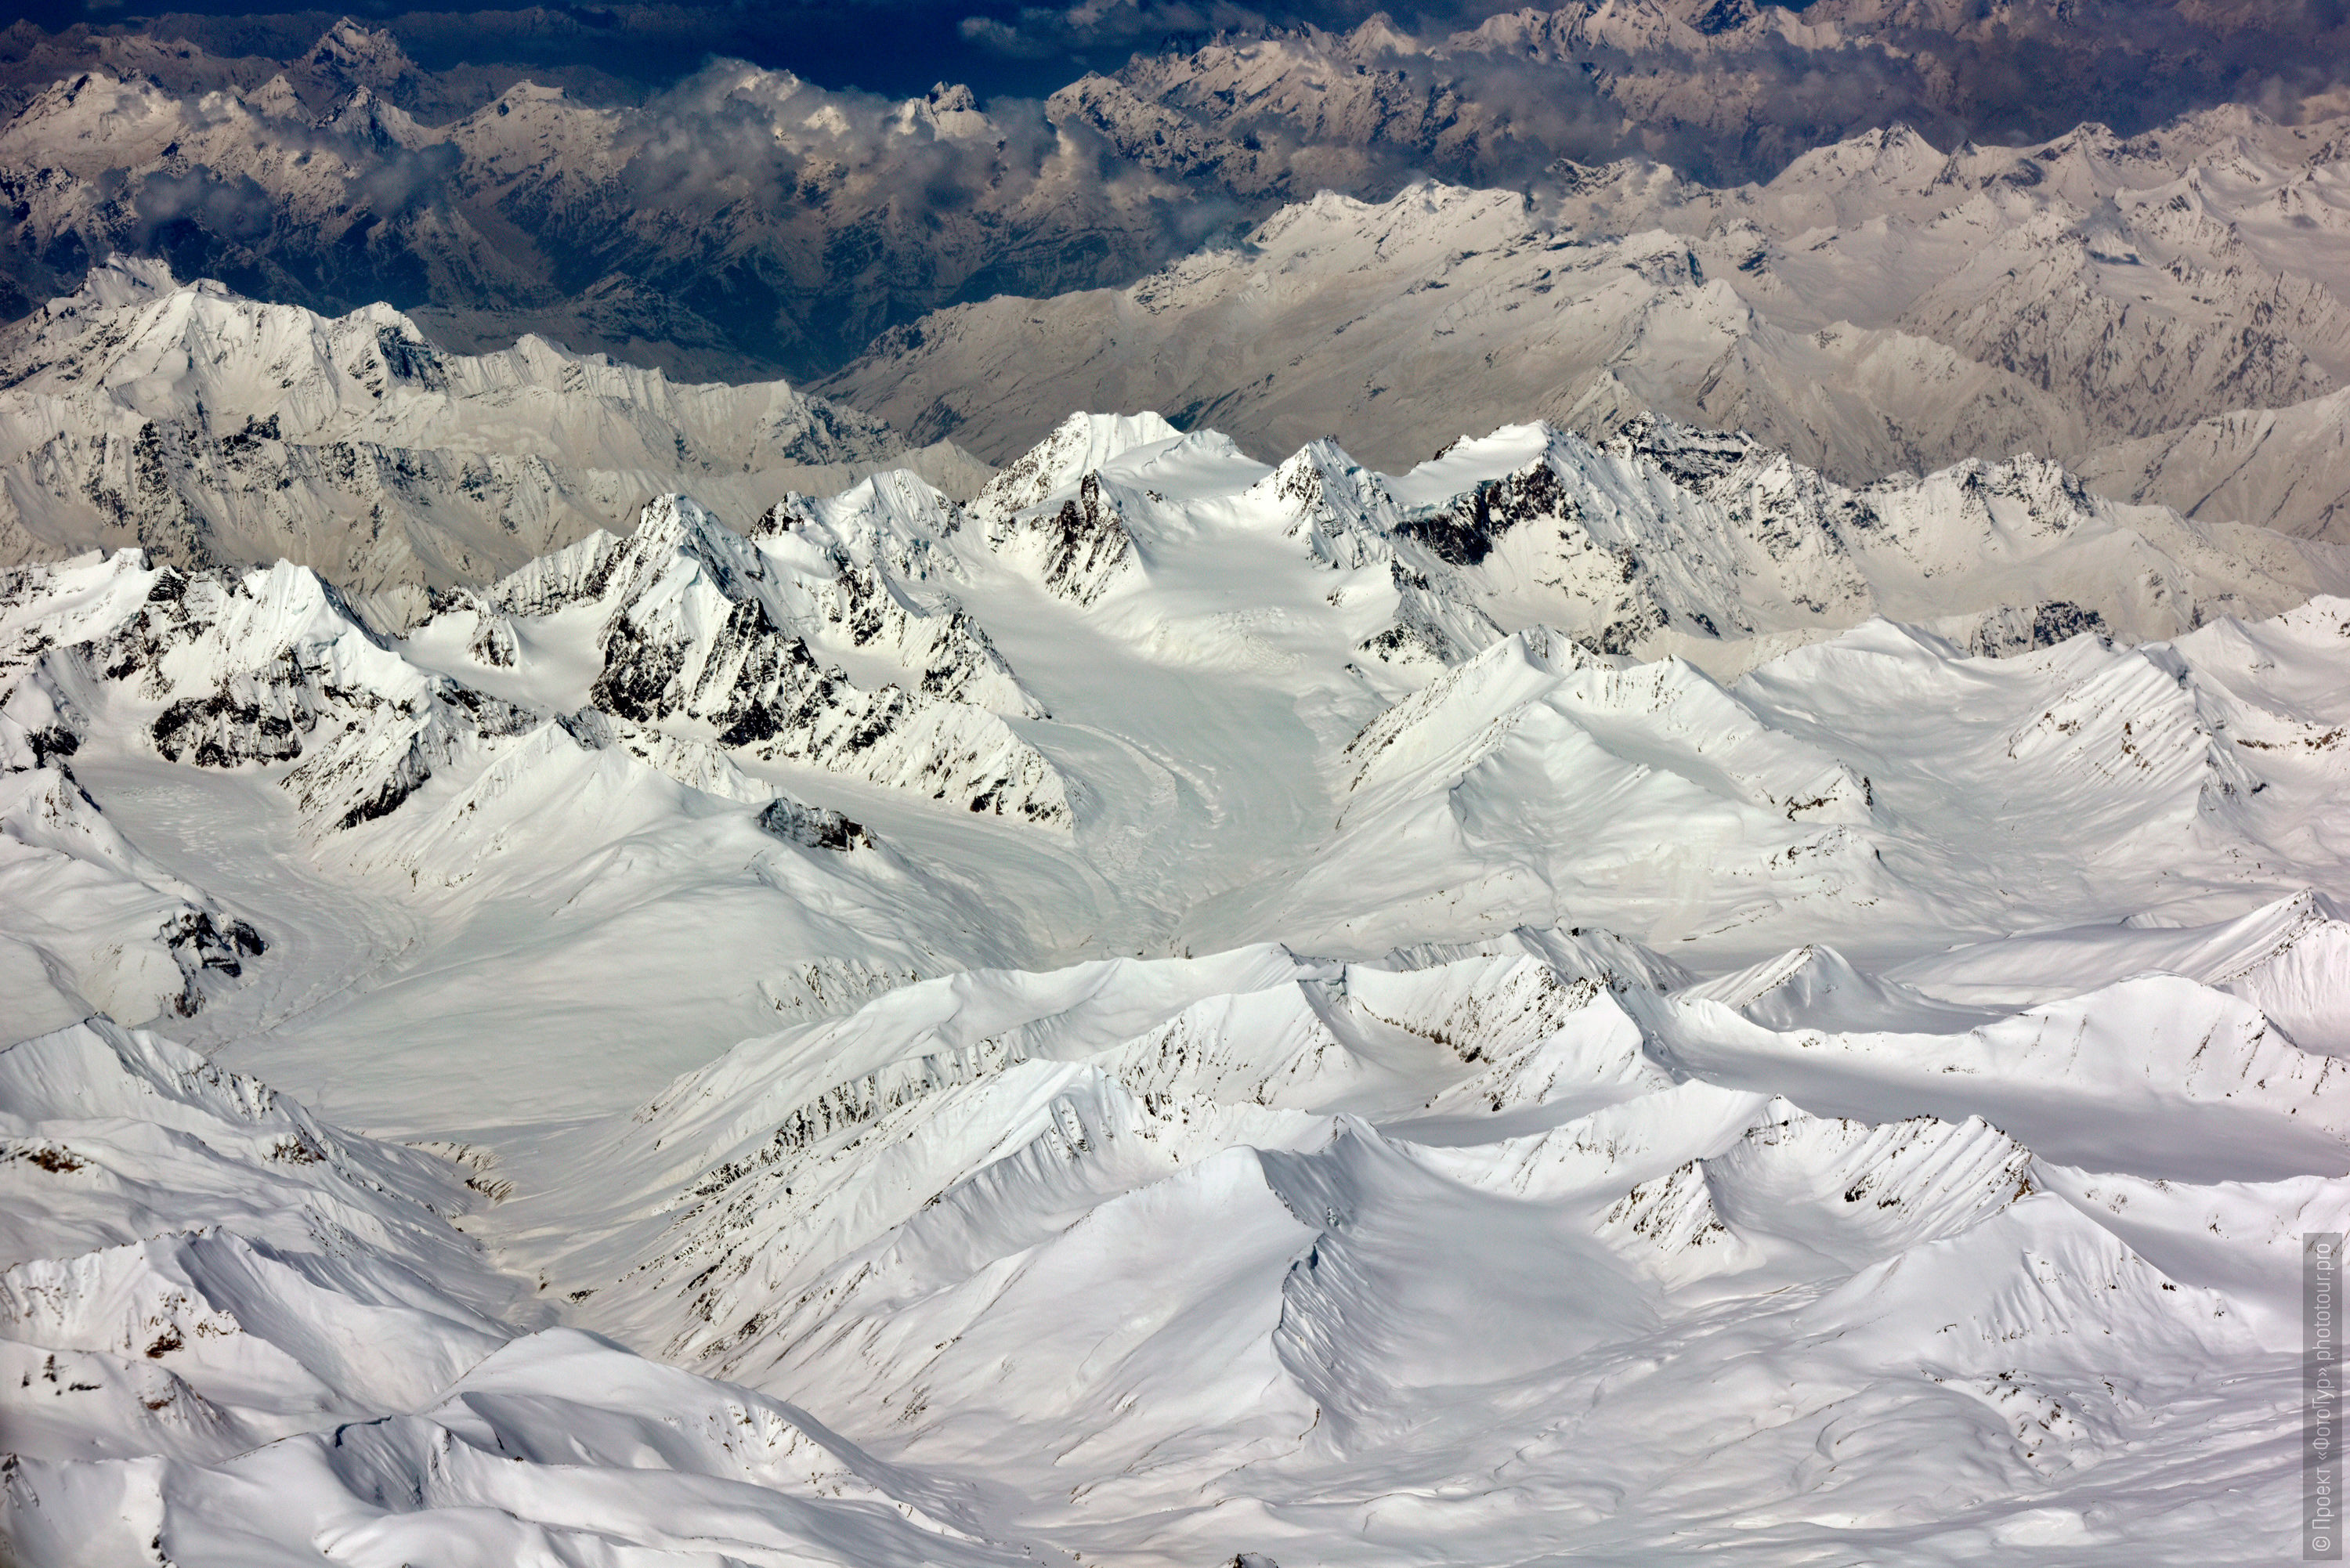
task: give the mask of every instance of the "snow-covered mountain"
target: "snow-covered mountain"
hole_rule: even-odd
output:
[[[285,59],[290,16],[0,31],[0,1563],[25,1568],[278,1563],[1395,1568],[1562,1562],[2272,1563],[2293,1555],[2303,1496],[2302,1235],[2350,1226],[2350,249],[2341,7],[2091,0],[1584,0],[1559,9],[1249,32],[1114,54],[1211,18],[1191,7],[1003,8],[962,23],[970,47],[1103,63],[1045,101],[842,91],[715,55],[681,81],[562,65],[566,36],[753,38],[755,6],[403,17],[473,63],[434,70],[348,17]]]
[[[13,1212],[0,1342],[16,1367],[5,1523],[34,1563],[154,1551],[200,1564],[320,1552],[686,1554],[829,1563],[1165,1562],[1204,1553],[1389,1564],[1432,1551],[1513,1562],[1566,1545],[1636,1556],[1773,1526],[1762,1561],[1798,1561],[1866,1532],[1898,1561],[1996,1542],[2159,1562],[2262,1561],[2290,1550],[2301,1228],[2343,1224],[2345,1105],[2331,1061],[2287,1044],[2251,1004],[2183,976],[2150,975],[2006,1013],[1958,1007],[1809,948],[1763,970],[1693,985],[1670,961],[1600,933],[1523,930],[1484,944],[1347,964],[1273,949],[924,981],[837,1021],[747,1042],[629,1112],[541,1138],[521,1158],[360,1138],[167,1041],[94,1022],[0,1051]]]
[[[378,305],[338,318],[241,298],[207,281],[178,286],[155,264],[119,258],[92,270],[78,292],[0,331],[0,562],[138,545],[181,567],[299,562],[354,593],[483,582],[604,526],[623,525],[650,496],[690,485],[716,502],[761,509],[795,488],[831,489],[885,466],[910,463],[968,493],[986,471],[948,445],[911,453],[879,421],[781,383],[690,385],[526,337],[509,350],[475,358],[442,352],[401,314]]]
[[[347,22],[266,78],[253,61],[159,60],[119,38],[10,106],[0,137],[16,312],[116,253],[162,256],[257,296],[374,318],[384,297],[408,306],[399,338],[531,360],[537,380],[566,375],[556,341],[691,379],[820,374],[845,402],[1003,462],[1041,438],[1069,405],[1156,407],[1276,451],[1332,432],[1383,467],[1403,467],[1459,433],[1536,416],[1596,437],[1643,411],[1749,432],[1848,483],[2030,450],[2195,516],[2322,533],[2340,495],[2330,435],[2350,363],[2341,104],[2307,81],[2263,99],[2283,121],[2233,102],[2167,118],[2106,100],[2098,32],[2123,33],[2136,86],[2231,38],[2303,26],[2283,13],[2104,25],[2100,7],[2006,5],[1995,29],[1964,7],[1762,7],[1608,0],[1424,39],[1376,18],[1353,33],[1234,38],[1071,83],[1040,109],[949,88],[890,102],[723,59],[643,103],[593,102],[524,80],[438,90],[388,36]],[[528,556],[570,536],[539,516],[628,513],[647,462],[717,504],[693,421],[655,408],[688,447],[574,420],[577,480],[515,468],[531,446],[494,442],[500,462],[399,443],[381,474],[367,450],[286,464],[290,493],[368,518],[386,488],[425,492],[386,511],[433,514],[422,576],[484,577],[519,563],[477,524],[510,517]],[[2057,50],[2033,69],[2088,71],[2076,94],[2030,95],[2114,115],[2025,146],[1957,105],[1992,79],[1929,68],[1927,37]],[[250,484],[249,458],[166,440],[151,454],[206,518],[236,514],[250,563],[305,554]],[[26,451],[74,436],[42,460],[35,488],[140,500],[135,426],[104,452],[78,421],[11,415]],[[1909,83],[1934,139],[1893,122],[1884,94],[1855,93],[1757,129],[1822,57]],[[207,406],[214,442],[269,416],[262,397]],[[369,564],[317,561],[345,581]]]
[[[1646,419],[1598,443],[1541,423],[1508,427],[1392,475],[1315,441],[1274,464],[1151,414],[1071,416],[963,504],[901,471],[731,515],[682,494],[389,624],[301,566],[182,571],[124,551],[16,567],[0,586],[0,1529],[23,1561],[705,1561],[924,1563],[1648,1560],[1715,1543],[1762,1563],[2059,1553],[2067,1561],[2268,1562],[2290,1552],[2299,1493],[2299,1233],[2350,1215],[2350,566],[2334,547],[2098,499],[2048,463],[1975,464],[1850,490],[1748,440]]]
[[[2033,652],[1988,666],[2003,750],[1978,760],[1993,799],[2021,789],[2033,704],[2150,701],[2170,676],[2097,639],[2168,640],[2225,616],[2262,618],[2350,586],[2340,549],[2098,500],[2050,464],[1973,465],[1849,491],[1747,441],[1642,421],[1600,447],[1544,425],[1504,428],[1395,477],[1367,470],[1326,441],[1268,467],[1214,432],[1182,434],[1156,416],[1075,416],[963,505],[900,470],[819,501],[795,495],[735,526],[681,494],[650,504],[625,538],[599,531],[484,587],[442,592],[401,622],[368,617],[308,568],[188,572],[126,552],[20,569],[8,587],[11,839],[20,846],[8,933],[47,1018],[193,1012],[278,936],[126,839],[76,781],[84,742],[118,732],[141,755],[239,778],[259,767],[307,854],[455,888],[504,863],[508,837],[584,789],[623,823],[686,790],[738,807],[806,797],[762,820],[770,838],[853,853],[807,861],[856,885],[825,898],[866,911],[802,957],[877,977],[1110,945],[1225,944],[1278,926],[1338,947],[1434,940],[1466,887],[1505,925],[1549,923],[1596,898],[1638,933],[1735,932],[1748,875],[1792,895],[1866,888],[1879,928],[1946,926],[1956,908],[2017,898],[2013,870],[1977,869],[1895,896],[1880,797],[1916,760],[1856,711],[1817,737],[1715,682],[1882,617],[1921,629],[1857,634],[1894,668]],[[1584,832],[1503,798],[1500,837],[1451,828],[1400,859],[1430,809],[1458,815],[1526,732],[1534,775],[1630,767],[1607,815],[1651,795],[1659,814],[1715,810],[1756,863],[1710,894],[1595,868]],[[2200,823],[2199,791],[2248,789],[2208,702],[2163,698],[2165,763],[2147,785]],[[1714,761],[1663,775],[1618,724],[1713,734]],[[1192,757],[1200,724],[1274,727],[1284,763]],[[870,924],[916,884],[944,922],[868,951]],[[1023,828],[974,848],[919,802]],[[1385,863],[1389,893],[1367,911],[1351,903],[1357,860]],[[981,932],[967,911],[974,897],[1027,904],[1024,918]],[[1041,880],[1023,888],[994,865],[1007,852]],[[1157,819],[1158,803],[1188,801],[1189,826]],[[2085,918],[2113,906],[2095,894],[2066,908]]]
[[[656,503],[625,542],[599,533],[480,592],[459,595],[398,648],[366,625],[334,589],[305,568],[187,576],[128,551],[14,573],[8,592],[10,825],[6,932],[26,1015],[192,1013],[271,940],[151,862],[112,827],[76,779],[73,762],[94,729],[118,728],[161,762],[230,774],[263,767],[299,843],[339,864],[424,876],[420,853],[448,888],[495,869],[512,835],[584,832],[582,818],[606,819],[621,835],[686,800],[764,807],[740,836],[839,851],[812,860],[856,864],[830,905],[919,901],[921,878],[847,819],[799,807],[744,769],[793,763],[1066,832],[1071,791],[1060,773],[995,711],[1036,718],[1044,710],[941,584],[955,575],[903,521],[918,506],[951,520],[951,503],[901,472],[827,502],[777,509],[764,551],[681,496]],[[753,858],[761,885],[788,898],[799,881]],[[867,961],[872,950],[852,941],[850,950],[796,959]],[[860,687],[833,656],[874,678]]]
[[[12,1373],[4,1527],[26,1562],[127,1562],[155,1552],[185,1563],[227,1563],[331,1550],[525,1552],[591,1549],[632,1513],[659,1532],[722,1537],[834,1562],[1011,1562],[956,1527],[954,1504],[920,1506],[899,1478],[789,1406],[643,1361],[600,1339],[546,1324],[556,1314],[457,1226],[504,1189],[475,1169],[487,1157],[453,1146],[423,1150],[355,1136],[172,1042],[95,1020],[0,1051],[0,1125],[8,1134],[6,1268],[0,1275],[0,1355]]]
[[[2342,121],[2284,128],[2230,108],[2126,140],[2090,126],[2040,146],[1939,151],[1912,130],[1878,131],[1802,155],[1766,184],[1715,190],[1641,161],[1571,171],[1560,197],[1423,183],[1370,203],[1327,193],[1284,209],[1232,247],[1188,256],[1126,288],[958,306],[888,336],[824,388],[925,438],[945,434],[999,462],[1037,438],[1079,387],[1093,403],[1156,406],[1280,449],[1335,430],[1374,462],[1402,465],[1462,431],[1532,414],[1596,435],[1648,410],[1751,433],[1847,481],[2025,451],[2152,476],[2116,488],[2209,518],[2321,531],[2338,487],[2293,478],[2330,450],[2331,399],[2350,373],[2350,280],[2338,263],[2345,225]],[[2191,462],[2105,453],[2116,441],[2167,452],[2198,437],[2163,432],[2223,415],[2256,431]],[[2259,495],[2239,514],[2222,483],[2241,472]]]

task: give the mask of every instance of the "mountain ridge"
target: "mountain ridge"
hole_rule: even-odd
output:
[[[260,565],[286,555],[319,566],[355,595],[482,581],[628,514],[687,477],[707,493],[763,506],[799,485],[820,489],[908,462],[959,486],[974,485],[982,471],[951,446],[910,453],[885,425],[781,383],[680,385],[655,372],[567,352],[534,337],[492,356],[451,356],[424,339],[409,318],[380,305],[330,321],[297,307],[249,302],[206,280],[180,286],[154,264],[122,259],[94,270],[80,292],[0,331],[0,465],[7,471],[0,558],[24,560],[86,545],[139,543],[182,565]]]
[[[1551,11],[1214,15],[1147,5],[905,12],[846,54],[900,85],[928,28],[1050,98],[829,90],[795,72],[854,18],[668,9],[169,18],[0,42],[0,1519],[8,1568],[478,1562],[593,1568],[1382,1568],[1549,1562],[2255,1563],[2307,1545],[2307,1237],[2350,1224],[2350,576],[2340,423],[2350,376],[2350,143],[2336,7],[2106,0],[1577,0]]]
[[[1471,426],[1535,414],[1596,437],[1644,412],[1749,431],[1848,483],[2032,449],[2102,476],[2128,500],[2158,499],[2209,520],[2258,522],[2309,535],[2331,526],[2333,483],[2292,476],[2330,462],[2325,414],[2350,361],[2350,307],[2321,236],[2342,225],[2338,126],[2278,127],[2246,110],[2222,109],[2126,140],[2092,125],[2034,147],[1939,150],[1900,127],[1804,153],[1767,183],[1717,191],[1639,160],[1580,170],[1556,198],[1425,183],[1370,203],[1326,192],[1279,210],[1232,247],[1187,256],[1125,288],[961,305],[889,333],[822,387],[921,435],[951,435],[999,462],[1042,436],[1075,387],[1097,402],[1170,408],[1252,441],[1286,447],[1336,429],[1380,463],[1410,462]]]
[[[2350,1103],[2341,1070],[2350,618],[2333,547],[2101,500],[2045,463],[1980,464],[1850,492],[1747,440],[1648,420],[1600,445],[1545,425],[1510,427],[1389,475],[1320,439],[1274,465],[1151,415],[1076,414],[962,505],[901,471],[729,523],[686,495],[383,627],[306,567],[180,572],[126,550],[0,573],[0,1299],[1,1527],[32,1564],[153,1549],[192,1564],[337,1549],[902,1563],[1163,1563],[1255,1554],[1396,1568],[1438,1551],[1511,1562],[1570,1545],[1646,1558],[1716,1538],[1790,1563],[1873,1535],[1898,1557],[2062,1544],[2110,1561],[2202,1563],[2284,1551],[2297,1490],[2301,1231],[2350,1212]]]

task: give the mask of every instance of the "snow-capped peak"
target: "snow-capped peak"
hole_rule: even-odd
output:
[[[1386,539],[1400,520],[1400,514],[1384,482],[1357,462],[1330,437],[1309,442],[1251,488],[1244,497],[1275,510],[1288,533],[1305,541],[1315,560],[1340,570],[1356,570],[1381,560]]]
[[[379,304],[337,317],[244,299],[211,281],[178,285],[154,262],[120,260],[92,270],[82,289],[0,332],[0,458],[18,502],[0,527],[0,551],[22,556],[35,537],[141,544],[182,566],[242,565],[292,555],[358,593],[484,582],[590,532],[626,524],[649,495],[683,487],[753,514],[794,486],[841,485],[905,456],[933,473],[970,465],[953,452],[936,469],[877,421],[783,384],[691,385],[526,335],[502,352],[460,356],[435,346],[410,317]]]
[[[1180,439],[1182,434],[1155,411],[1128,415],[1080,412],[1071,413],[1052,433],[991,481],[972,504],[973,513],[991,522],[1006,520],[1045,504],[1055,493],[1117,459]]]

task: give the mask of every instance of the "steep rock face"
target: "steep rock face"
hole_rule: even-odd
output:
[[[1170,436],[1160,421],[1084,418],[1022,464],[969,512],[908,474],[878,476],[830,499],[788,498],[741,535],[683,496],[649,507],[629,537],[599,533],[490,586],[444,596],[392,646],[313,575],[286,566],[239,577],[148,570],[125,558],[39,576],[26,633],[41,680],[21,684],[26,762],[49,767],[73,735],[76,683],[94,681],[136,713],[143,749],[203,768],[266,771],[323,840],[386,818],[421,791],[465,794],[477,772],[545,743],[624,754],[697,790],[751,805],[805,790],[787,772],[801,765],[986,815],[1074,830],[1084,792],[1062,762],[1095,743],[1039,722],[1046,707],[997,644],[1039,649],[1035,605],[1048,602],[1110,659],[1303,685],[1363,727],[1365,700],[1396,701],[1523,631],[1568,658],[1680,653],[1725,676],[1877,616],[1935,617],[1932,659],[2048,649],[2089,631],[2125,640],[2172,636],[2224,614],[2266,611],[2345,580],[2330,549],[2098,501],[2052,464],[1976,465],[1849,491],[1752,441],[1648,419],[1629,422],[1604,447],[1537,425],[1459,443],[1405,475],[1377,475],[1324,441],[1268,470],[1212,432]],[[2248,811],[2259,835],[2276,832],[2242,746],[2197,741],[2213,723],[2145,660],[2120,674],[2069,677],[2064,711],[2126,716],[2139,768],[2110,769],[2102,716],[2090,740],[2051,740],[2014,712],[2002,731],[2010,764],[2079,769],[2159,784],[2161,821],[2177,825]],[[247,961],[228,909],[172,894],[206,920],[172,909],[156,1007],[229,982]],[[1756,850],[1755,876],[1841,901],[1876,882],[1855,821]],[[1479,778],[1580,766],[1575,715],[1543,707],[1509,719],[1510,748],[1462,764]],[[1447,829],[1428,841],[1430,890],[1519,837],[1515,806],[1470,807],[1482,787],[1449,796],[1471,829],[1465,863]],[[1748,816],[1837,792],[1717,790],[1708,772],[1692,786],[1742,843]],[[1650,738],[1594,736],[1593,765],[1643,767]],[[1341,807],[1351,845],[1388,808]],[[2153,801],[2124,791],[2097,810],[2116,824]],[[1435,833],[1434,792],[1394,805]],[[1064,516],[1076,520],[1066,552],[1038,545]],[[2247,741],[2263,741],[2266,697],[2246,709]],[[1062,690],[1090,704],[1096,689],[1061,670]],[[1681,722],[1644,707],[1634,730]]]
[[[771,802],[760,812],[760,827],[775,836],[806,847],[847,852],[874,846],[874,837],[863,826],[831,809],[809,806],[783,797]]]
[[[826,585],[851,644],[885,644],[921,672],[918,689],[861,690],[812,652],[793,601],[806,602],[806,580],[682,495],[655,502],[626,542],[598,535],[494,587],[485,597],[503,614],[526,619],[583,607],[595,619],[598,670],[587,695],[596,707],[640,725],[660,729],[681,720],[691,733],[770,759],[806,763],[956,802],[972,811],[1065,826],[1069,819],[1066,789],[1049,763],[993,713],[954,699],[959,691],[992,696],[1036,711],[991,643],[950,601],[907,606],[868,535],[861,565],[846,551],[820,557],[838,574]],[[889,593],[899,612],[894,640],[886,617],[861,623],[851,612],[858,599]],[[775,533],[799,545],[809,542],[785,512],[770,520]],[[918,622],[941,622],[922,637],[910,634]],[[857,514],[855,493],[834,514]]]
[[[817,765],[1024,821],[1066,824],[1066,794],[1054,768],[989,711],[889,684],[869,691],[818,660],[792,626],[788,572],[687,499],[650,508],[643,526],[626,542],[598,535],[481,596],[467,596],[416,631],[427,649],[444,628],[464,638],[463,670],[517,680],[511,699],[416,662],[381,640],[315,575],[288,566],[240,576],[149,568],[132,554],[17,574],[20,662],[8,702],[24,771],[51,778],[43,816],[71,815],[78,794],[62,768],[84,725],[70,693],[104,693],[139,713],[144,745],[167,760],[211,769],[270,769],[314,833],[328,837],[390,815],[440,774],[462,775],[563,715],[584,701],[619,723],[646,760],[687,769],[668,748],[700,744]],[[201,901],[171,917],[166,946],[187,960],[182,1011],[192,1011],[209,986],[234,976],[263,939]],[[595,674],[565,703],[522,649],[540,638],[534,622],[577,607],[591,617]],[[904,649],[958,680],[1022,701],[1022,690],[974,627],[955,635],[951,613],[946,631]],[[176,887],[111,855],[142,886]],[[743,778],[730,788],[764,801],[776,793]]]
[[[320,832],[348,828],[394,810],[461,748],[478,741],[518,734],[538,722],[530,711],[412,668],[360,627],[332,589],[308,572],[286,565],[242,576],[183,576],[168,567],[152,572],[128,552],[90,569],[146,586],[142,600],[124,619],[78,628],[85,639],[66,651],[78,677],[121,684],[144,701],[162,704],[149,726],[149,741],[164,758],[218,769],[293,763],[283,782]]]
[[[1020,716],[1043,717],[1044,705],[1021,684],[980,623],[954,597],[953,586],[968,576],[953,546],[965,518],[954,502],[909,472],[886,472],[827,502],[790,496],[754,526],[753,535],[771,558],[785,557],[802,572],[793,586],[822,628],[850,649],[878,652],[919,676],[921,693]]]
[[[1304,555],[1318,567],[1343,574],[1384,572],[1393,588],[1395,607],[1390,623],[1357,644],[1357,652],[1400,668],[1451,666],[1470,658],[1501,635],[1498,628],[1478,601],[1480,595],[1405,543],[1413,532],[1384,478],[1363,468],[1332,439],[1310,441],[1243,493],[1240,502],[1304,548]]]
[[[1358,464],[1331,439],[1310,442],[1288,458],[1243,498],[1270,505],[1284,515],[1285,535],[1302,541],[1316,563],[1342,571],[1358,569],[1382,556],[1384,541],[1401,519],[1393,499],[1378,478]]]
[[[1414,505],[1399,530],[1447,562],[1454,579],[1476,585],[1503,625],[1541,618],[1604,652],[1702,647],[1696,639],[1748,638],[1874,613],[1929,621],[1975,652],[2002,653],[2096,629],[2133,639],[2170,636],[2216,614],[2281,608],[2306,587],[2331,587],[2344,562],[2333,548],[2292,545],[2255,529],[2187,524],[2168,511],[2114,505],[2052,462],[1967,463],[1918,479],[1902,475],[1850,490],[1753,441],[1643,417],[1596,449],[1573,437],[1516,430],[1459,444],[1395,483]],[[2276,572],[2274,596],[2241,574],[2249,560],[2261,578]]]
[[[1100,415],[1080,411],[1068,416],[1045,439],[1003,469],[981,493],[971,507],[993,549],[1034,573],[1048,593],[1083,607],[1125,586],[1139,585],[1145,576],[1145,554],[1125,515],[1137,498],[1129,495],[1122,507],[1118,486],[1105,484],[1101,470],[1119,460],[1141,461],[1180,441],[1182,433],[1157,414]]]
[[[973,514],[992,524],[1038,506],[1055,492],[1119,457],[1179,439],[1183,433],[1154,411],[1133,415],[1088,413],[1082,410],[1066,416],[1042,441],[1007,463],[972,503]]]
[[[76,295],[43,306],[0,338],[0,470],[9,473],[0,550],[16,560],[97,545],[140,545],[182,567],[261,564],[282,556],[313,566],[354,592],[487,579],[625,515],[647,495],[687,479],[768,500],[795,483],[842,483],[904,449],[879,422],[781,384],[691,386],[528,337],[504,352],[468,358],[434,348],[406,316],[377,305],[332,320],[293,306],[256,304],[207,282],[177,286],[158,264],[117,259],[93,270]]]
[[[1059,509],[1007,516],[990,530],[990,543],[1007,554],[1030,557],[1045,590],[1080,607],[1092,605],[1125,579],[1141,576],[1141,552],[1112,498],[1106,493],[1098,473],[1089,471],[1079,479],[1076,493],[1061,503]]]
[[[14,1003],[6,1031],[16,1038],[99,1010],[135,1020],[193,1014],[211,999],[240,984],[272,940],[211,896],[159,865],[115,828],[75,776],[72,764],[90,726],[90,683],[108,679],[92,667],[99,650],[95,643],[77,640],[123,618],[146,614],[148,578],[120,561],[18,569],[0,580],[0,961]],[[258,707],[249,725],[199,703],[186,710],[173,737],[203,745],[188,732],[216,726],[233,745],[259,725]],[[155,683],[167,679],[142,662],[139,639],[116,638],[105,655]],[[253,737],[276,746],[293,734],[290,722],[279,718],[285,736]],[[217,691],[224,711],[235,707],[235,697]]]

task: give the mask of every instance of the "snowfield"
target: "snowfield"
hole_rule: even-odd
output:
[[[187,570],[131,549],[15,568],[0,583],[0,1527],[25,1564],[1348,1564],[1598,1563],[2275,1563],[2293,1554],[2300,1493],[2299,1235],[2350,1218],[2350,556],[2338,547],[2099,499],[2057,465],[2022,459],[1845,486],[1756,441],[1642,417],[1599,443],[1544,423],[1504,427],[1390,475],[1320,440],[1274,462],[1150,414],[1074,415],[962,503],[901,469],[749,509],[664,493],[635,521],[426,599],[352,598],[306,566]]]

